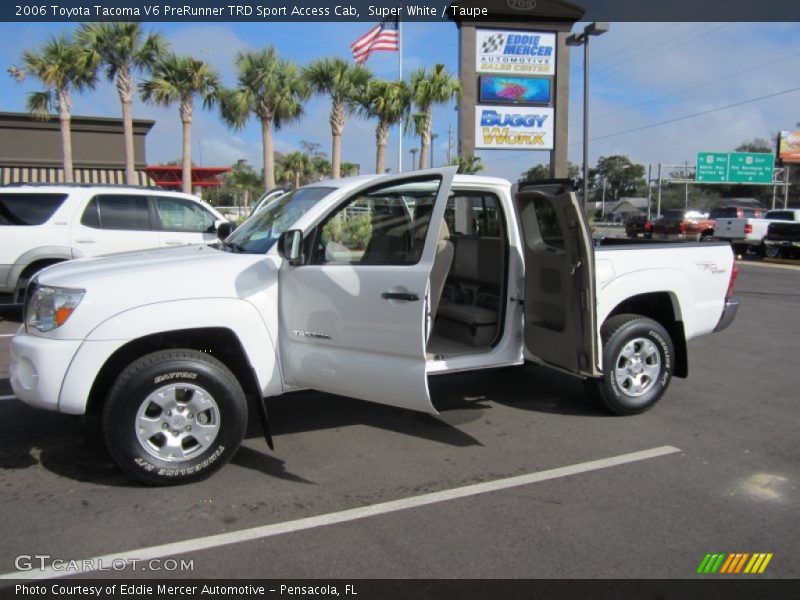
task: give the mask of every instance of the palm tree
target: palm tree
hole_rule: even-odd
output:
[[[294,185],[295,189],[299,188],[301,183],[301,178],[308,173],[310,165],[309,157],[305,153],[298,151],[294,151],[284,155],[283,168],[293,174],[294,178]]]
[[[390,126],[399,122],[409,111],[411,98],[409,89],[404,81],[373,80],[368,85],[365,96],[361,99],[361,110],[366,116],[379,119],[376,129],[376,163],[375,172],[383,175],[385,168],[385,158]]]
[[[473,155],[466,156],[456,156],[450,164],[458,166],[457,172],[463,174],[467,174],[471,175],[476,174],[484,170],[484,166],[481,161],[480,157]]]
[[[341,175],[345,177],[353,176],[358,173],[359,165],[355,163],[347,162],[342,162],[340,167]]]
[[[371,77],[371,73],[363,66],[350,63],[338,57],[317,59],[304,69],[304,77],[311,87],[316,93],[329,96],[331,100],[330,122],[332,137],[332,150],[331,154],[332,170],[332,178],[340,178],[341,148],[341,140],[345,122],[346,112],[352,112],[359,98],[362,97]]]
[[[156,64],[152,71],[152,79],[145,81],[139,86],[142,99],[147,102],[152,102],[158,105],[168,106],[177,102],[179,106],[179,113],[182,124],[182,188],[185,193],[191,193],[191,173],[192,169],[191,154],[191,129],[195,96],[199,96],[205,108],[211,108],[218,100],[222,89],[218,73],[206,62],[187,56],[179,56],[173,53],[168,53]]]
[[[87,60],[96,67],[102,66],[109,81],[114,81],[122,107],[124,135],[126,181],[130,185],[136,184],[136,177],[134,161],[134,150],[132,106],[135,89],[133,76],[136,71],[149,72],[166,51],[167,43],[159,33],[145,33],[140,23],[134,22],[82,23],[76,34],[76,41],[87,50]]]
[[[238,129],[242,128],[251,114],[255,114],[261,123],[263,156],[263,181],[265,189],[269,190],[275,187],[275,160],[272,131],[278,130],[285,124],[294,120],[302,114],[302,101],[309,97],[308,87],[296,65],[290,61],[279,58],[274,48],[271,46],[265,50],[241,53],[237,55],[236,61],[238,86],[224,95],[221,104],[221,114],[228,124]]]
[[[421,142],[420,146],[419,169],[424,168],[428,161],[432,123],[432,109],[434,105],[446,103],[452,99],[460,98],[461,92],[461,86],[459,78],[447,72],[443,64],[435,64],[430,71],[421,68],[411,74],[411,87],[413,101],[423,115]]]
[[[96,69],[91,65],[82,49],[62,34],[56,37],[52,37],[37,50],[29,50],[22,53],[22,68],[13,66],[8,69],[9,74],[17,81],[22,83],[28,74],[39,80],[44,86],[46,90],[29,93],[26,99],[26,106],[29,111],[42,120],[49,120],[52,112],[57,111],[59,116],[62,142],[62,155],[65,181],[70,184],[73,180],[71,128],[72,93],[93,88],[96,82]]]

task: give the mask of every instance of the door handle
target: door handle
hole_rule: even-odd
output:
[[[92,238],[77,238],[79,239],[75,239],[76,243],[82,243],[80,244],[87,243],[96,243],[96,239]]]
[[[401,292],[385,292],[381,294],[382,299],[393,300],[402,300],[411,302],[419,300],[419,296],[417,293]]]

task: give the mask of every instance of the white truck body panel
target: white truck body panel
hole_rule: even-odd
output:
[[[417,266],[288,266],[273,247],[264,255],[231,253],[205,246],[151,250],[59,264],[40,272],[39,284],[86,289],[83,301],[64,325],[47,333],[21,328],[12,342],[11,383],[20,398],[36,406],[77,414],[84,412],[94,377],[109,357],[126,343],[151,334],[197,328],[226,328],[238,338],[264,397],[306,387],[434,413],[427,390],[427,375],[519,364],[524,358],[539,360],[523,347],[524,242],[517,219],[509,181],[486,177],[453,176],[450,168],[414,173],[441,176],[443,181],[431,219],[422,258]],[[454,189],[491,191],[498,198],[507,222],[507,270],[504,323],[499,341],[485,352],[439,359],[425,355],[426,302],[381,301],[381,294],[398,286],[424,296],[436,239],[451,181]],[[718,244],[670,245],[604,247],[595,252],[596,294],[595,369],[601,369],[600,326],[619,303],[641,294],[668,292],[688,339],[714,330],[722,315],[733,262],[730,248]],[[402,180],[403,176],[381,177],[368,176],[318,184],[336,188],[291,226],[307,233],[351,193],[373,184]],[[335,334],[329,340],[311,335],[320,330],[320,323]],[[29,390],[31,365],[36,369],[39,383]]]

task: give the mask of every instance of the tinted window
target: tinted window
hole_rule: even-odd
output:
[[[790,221],[794,220],[794,213],[791,211],[769,211],[766,216],[767,219],[774,220],[786,220]]]
[[[214,216],[199,204],[184,199],[165,197],[156,197],[156,206],[162,229],[174,231],[206,232],[211,230],[215,221]]]
[[[709,215],[709,219],[731,218],[735,218],[738,216],[738,212],[736,208],[732,207],[724,207],[722,208],[716,208],[712,209]]]
[[[497,200],[493,195],[457,193],[449,198],[445,213],[445,221],[451,234],[469,235],[477,237],[499,237],[501,228],[500,221],[500,214]]]
[[[668,210],[663,214],[663,218],[669,220],[684,220],[684,210]]]
[[[537,220],[542,241],[548,246],[565,249],[565,242],[562,230],[558,222],[558,217],[555,208],[549,199],[542,197],[538,197],[534,199],[534,206]]]
[[[429,180],[411,184],[393,185],[358,195],[336,211],[323,223],[319,232],[319,243],[312,261],[317,264],[383,264],[392,265],[413,264],[420,261],[440,181]]]
[[[87,205],[81,220],[82,224],[89,227],[105,229],[128,230],[151,230],[148,200],[147,196],[115,195],[98,195]]]
[[[67,194],[1,193],[0,198],[0,225],[40,225],[46,222],[62,204],[66,198]]]

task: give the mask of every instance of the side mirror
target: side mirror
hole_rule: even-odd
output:
[[[218,221],[216,227],[217,237],[221,240],[225,240],[236,228],[236,224],[231,221]]]
[[[288,261],[290,265],[297,266],[302,264],[303,260],[302,248],[303,238],[303,233],[299,230],[289,230],[282,233],[278,239],[277,248],[279,256]]]

